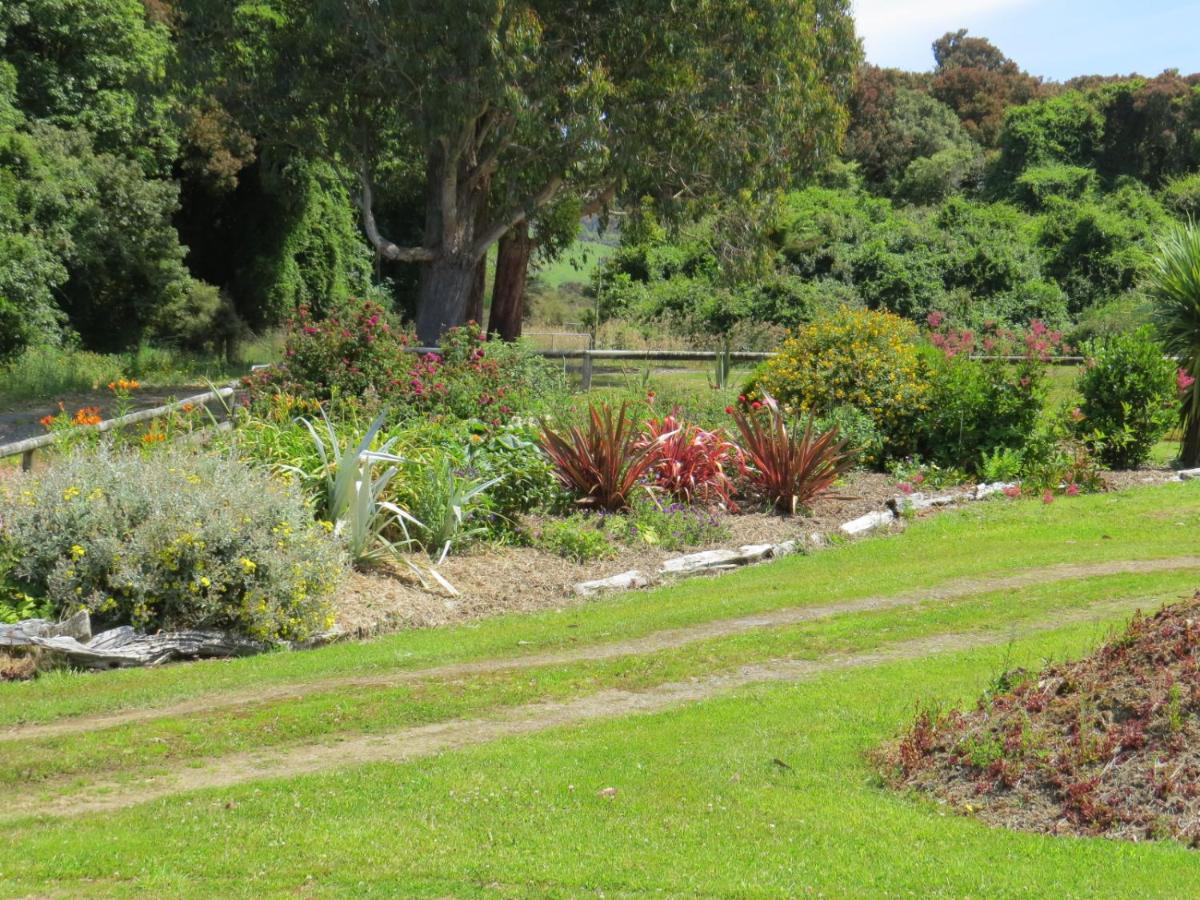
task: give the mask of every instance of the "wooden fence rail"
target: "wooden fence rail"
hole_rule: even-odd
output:
[[[658,362],[715,362],[722,358],[728,363],[762,362],[776,355],[772,352],[741,351],[582,349],[550,349],[532,351],[548,359],[581,360],[581,390],[591,390],[594,360]],[[195,406],[232,395],[235,389],[233,385],[189,397],[158,407],[138,411],[116,419],[106,420],[93,427],[101,432],[150,420],[170,413],[187,404]],[[47,434],[0,446],[0,459],[21,455],[23,470],[31,469],[35,451],[56,443],[56,434]],[[1052,357],[1049,362],[1056,365],[1081,365],[1086,359],[1081,356]],[[972,360],[1019,362],[1025,357],[973,355]],[[418,354],[437,353],[439,348],[411,347],[407,351]],[[256,365],[251,370],[259,370],[268,366]]]
[[[117,418],[103,421],[89,428],[102,432],[151,420],[160,416],[168,414],[187,405],[196,406],[231,396],[236,389],[231,385],[181,399],[161,406],[136,411]],[[22,457],[21,468],[26,471],[32,468],[34,453],[38,450],[52,445],[56,442],[58,435],[51,433],[45,434],[0,446],[0,459],[18,455]]]

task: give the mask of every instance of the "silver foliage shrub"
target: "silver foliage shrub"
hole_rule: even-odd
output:
[[[104,449],[78,452],[57,461],[45,471],[0,483],[0,536],[13,563],[9,577],[17,579],[31,595],[47,598],[60,615],[84,606],[104,625],[130,624],[143,629],[222,628],[263,640],[302,639],[331,625],[329,599],[345,566],[342,553],[312,516],[295,488],[237,460],[168,448],[150,455],[119,454]]]

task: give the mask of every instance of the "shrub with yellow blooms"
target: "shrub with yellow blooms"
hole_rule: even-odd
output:
[[[792,414],[824,416],[841,407],[854,407],[869,416],[883,436],[885,455],[900,456],[912,451],[916,420],[927,408],[928,384],[924,374],[917,325],[892,313],[842,306],[831,314],[794,330],[779,348],[778,354],[765,364],[751,390],[767,391]],[[756,397],[752,393],[745,395],[745,402],[753,402]]]
[[[0,483],[0,557],[6,557],[8,587],[47,605],[50,614],[66,615],[78,608],[89,609],[100,628],[129,623],[141,629],[220,628],[265,641],[302,639],[331,625],[329,600],[345,567],[340,549],[315,521],[295,487],[235,459],[168,447],[152,455],[118,454],[105,447],[68,454],[46,469]]]

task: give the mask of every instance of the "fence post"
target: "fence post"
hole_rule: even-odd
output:
[[[581,390],[585,392],[589,391],[591,387],[592,375],[592,356],[590,350],[585,350],[582,357],[581,376]]]
[[[22,453],[21,466],[22,472],[27,472],[31,471],[33,463],[34,449],[30,449]]]

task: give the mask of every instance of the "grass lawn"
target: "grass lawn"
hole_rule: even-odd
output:
[[[0,723],[57,723],[72,730],[59,735],[11,732],[0,741],[0,782],[10,800],[0,858],[0,894],[188,895],[362,892],[384,895],[783,894],[1109,895],[1179,896],[1200,890],[1200,857],[1176,845],[1056,838],[999,831],[880,785],[863,754],[897,731],[919,703],[970,701],[1003,669],[1083,652],[1132,611],[1190,593],[1200,584],[1200,486],[1187,483],[1042,503],[994,501],[913,523],[905,532],[734,573],[531,616],[518,616],[294,654],[89,676],[59,675],[0,687]],[[713,686],[706,699],[637,716],[617,716],[454,749],[408,761],[355,765],[351,750],[365,739],[402,750],[412,728],[525,713],[536,718],[541,703],[653,694],[668,685]],[[221,773],[223,759],[245,766],[248,753],[261,776],[134,803],[145,786],[182,773]],[[345,747],[347,756],[316,774],[280,776],[282,761],[320,746]],[[38,804],[96,794],[131,799],[102,814],[48,815]],[[751,673],[792,660],[814,663],[807,677],[757,685]],[[753,614],[777,619],[724,631],[719,623]],[[138,721],[119,724],[89,717],[140,710]],[[919,659],[889,657],[916,641],[929,642]],[[876,654],[854,669],[829,667],[856,654]],[[810,608],[813,616],[783,622],[778,611]],[[422,672],[448,663],[472,663],[472,670]]]

